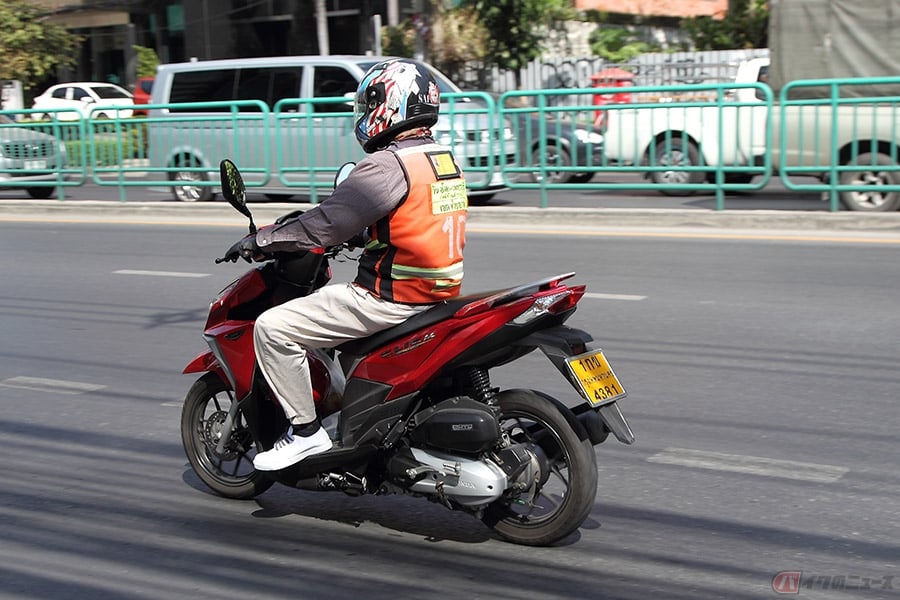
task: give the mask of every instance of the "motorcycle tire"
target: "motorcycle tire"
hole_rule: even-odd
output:
[[[493,503],[485,512],[483,521],[505,540],[519,544],[533,546],[546,546],[562,540],[577,530],[592,510],[596,494],[598,476],[596,458],[593,447],[583,427],[569,409],[551,397],[528,390],[509,390],[498,395],[498,403],[501,409],[501,430],[508,434],[514,443],[534,444],[543,454],[541,472],[537,478],[539,488],[536,492],[531,503],[522,504],[520,497],[505,497]]]
[[[229,387],[215,373],[206,373],[193,384],[184,401],[181,422],[182,443],[191,467],[197,475],[208,487],[221,496],[234,499],[250,499],[272,487],[274,481],[253,467],[254,445],[252,436],[240,412],[237,417],[237,423],[222,453],[217,453],[216,448],[221,430],[231,404],[236,401]]]

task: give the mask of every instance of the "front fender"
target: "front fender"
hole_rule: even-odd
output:
[[[210,350],[206,350],[189,362],[182,372],[184,374],[207,372],[209,371],[224,374],[218,361]],[[223,377],[223,380],[228,380]]]

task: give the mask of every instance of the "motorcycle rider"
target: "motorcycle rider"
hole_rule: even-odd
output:
[[[362,79],[356,92],[355,135],[367,155],[325,201],[303,214],[279,224],[267,226],[238,243],[243,257],[262,260],[265,254],[277,251],[301,251],[338,245],[365,231],[368,240],[358,263],[358,273],[353,283],[328,285],[307,296],[298,298],[267,310],[257,320],[253,332],[258,365],[289,421],[289,428],[270,450],[256,454],[254,468],[265,471],[280,470],[332,447],[332,441],[316,416],[307,357],[308,349],[333,347],[345,341],[364,337],[400,323],[440,301],[457,296],[462,282],[467,198],[464,177],[450,150],[435,143],[429,128],[437,122],[440,100],[437,84],[427,69],[409,60],[393,59],[375,64]]]

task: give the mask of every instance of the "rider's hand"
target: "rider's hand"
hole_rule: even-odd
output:
[[[240,240],[231,246],[224,256],[224,260],[234,262],[239,258],[243,258],[248,263],[254,260],[263,260],[263,255],[259,247],[256,242],[256,234],[251,233]]]

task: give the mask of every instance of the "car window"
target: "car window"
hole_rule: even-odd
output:
[[[313,82],[313,97],[318,98],[344,97],[347,93],[355,94],[358,84],[356,78],[343,67],[329,66],[315,67]],[[348,105],[343,103],[325,103],[316,105],[315,112],[348,112]]]
[[[239,70],[237,89],[235,100],[260,100],[267,104],[270,109],[280,100],[287,98],[291,99],[299,97],[302,69],[297,67],[279,67],[275,68],[248,68]]]
[[[216,69],[205,71],[192,71],[178,72],[173,75],[169,100],[170,103],[183,103],[229,101],[234,100],[234,88],[237,69]],[[172,112],[183,112],[188,109],[180,109]],[[194,111],[200,110],[207,111],[211,109],[190,109]],[[218,111],[227,111],[227,108],[219,108]]]
[[[61,99],[65,99],[66,97],[66,93],[68,88],[64,87],[63,87],[55,89],[52,93],[52,97],[54,98]]]
[[[76,100],[80,100],[84,98],[89,96],[88,92],[82,88],[78,87],[74,87],[70,89],[72,89],[73,93],[72,97]]]
[[[138,84],[141,90],[148,95],[152,93],[153,80],[152,79],[148,80],[142,80],[138,82]]]
[[[95,94],[100,98],[107,99],[114,99],[131,98],[124,90],[114,86],[93,86],[92,89]]]

